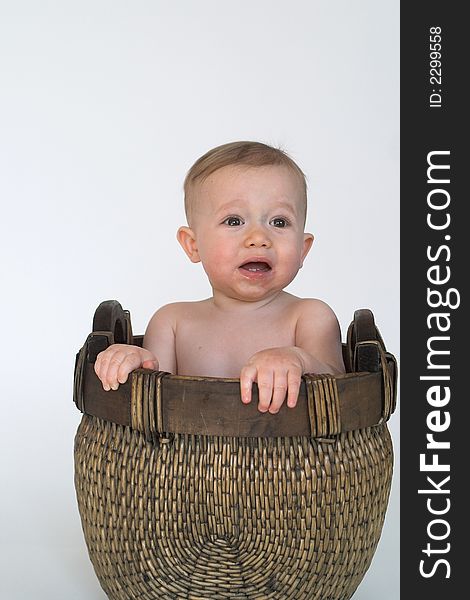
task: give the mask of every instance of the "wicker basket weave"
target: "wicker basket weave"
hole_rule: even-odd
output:
[[[176,433],[169,438],[150,439],[144,432],[85,414],[78,429],[75,441],[75,484],[82,525],[91,560],[102,587],[111,600],[204,599],[272,599],[347,600],[352,596],[369,566],[380,537],[391,485],[393,457],[392,444],[386,423],[319,439],[308,436],[276,437],[232,437]]]

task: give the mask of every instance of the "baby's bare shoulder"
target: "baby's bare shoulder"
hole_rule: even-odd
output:
[[[335,313],[327,303],[319,299],[313,298],[294,298],[291,305],[298,318],[304,319],[325,321],[337,320]]]
[[[174,330],[178,323],[182,320],[195,317],[201,314],[204,310],[204,301],[195,301],[193,302],[175,302],[164,305],[155,312],[149,322],[148,326],[150,329],[164,325],[171,325]]]
[[[309,334],[314,331],[319,335],[338,337],[340,334],[339,323],[336,314],[328,304],[321,300],[313,298],[299,299],[296,308],[296,335],[299,336],[303,332]]]
[[[315,338],[323,343],[334,340],[340,341],[341,335],[339,323],[336,315],[330,306],[322,300],[310,298],[302,299],[298,306],[298,311],[296,329],[296,339],[302,344],[305,339]]]

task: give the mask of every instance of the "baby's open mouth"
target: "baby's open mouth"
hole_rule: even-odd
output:
[[[261,261],[257,261],[255,262],[247,262],[241,265],[240,268],[247,271],[255,273],[258,272],[266,272],[271,270],[271,268],[269,264],[265,262]]]

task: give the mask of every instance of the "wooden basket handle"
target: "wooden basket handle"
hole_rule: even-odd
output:
[[[94,314],[92,332],[111,332],[113,335],[114,343],[131,344],[133,339],[130,315],[129,310],[124,310],[119,302],[115,300],[109,300],[101,303],[96,310]]]
[[[351,369],[354,371],[362,371],[375,372],[379,371],[381,364],[381,355],[379,347],[385,352],[386,349],[381,336],[376,326],[373,314],[369,309],[359,309],[354,312],[353,320],[348,330],[348,337],[347,344],[349,349],[351,360]]]

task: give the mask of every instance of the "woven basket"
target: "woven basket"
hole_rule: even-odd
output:
[[[90,557],[102,587],[111,600],[204,599],[272,599],[346,600],[352,596],[369,566],[380,537],[391,485],[393,457],[392,445],[386,422],[373,426],[320,437],[310,435],[247,437],[196,434],[180,432],[165,435],[137,425],[139,417],[130,415],[131,425],[118,424],[90,414],[84,414],[75,438],[75,483],[80,514]],[[83,370],[77,357],[75,400],[83,409]],[[396,370],[393,366],[389,402],[389,414],[393,411]],[[390,365],[394,365],[391,355],[382,353]],[[346,363],[351,360],[351,352],[345,352]]]

